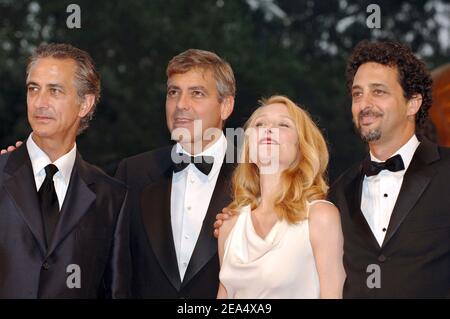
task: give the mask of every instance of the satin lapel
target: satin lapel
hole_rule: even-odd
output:
[[[69,185],[63,205],[60,212],[60,217],[57,224],[53,238],[46,256],[51,254],[61,241],[74,229],[81,219],[86,213],[96,198],[95,193],[87,186],[94,183],[93,180],[93,174],[87,164],[81,157],[78,151],[76,158]]]
[[[172,284],[178,291],[180,290],[181,282],[176,255],[172,231],[170,213],[170,200],[171,194],[172,172],[168,169],[163,175],[143,188],[140,198],[140,203],[142,218],[150,244],[162,269]]]
[[[349,215],[356,226],[356,227],[371,245],[379,249],[380,247],[368,224],[366,219],[361,210],[362,187],[363,185],[364,175],[362,172],[361,166],[359,166],[353,174],[345,188],[345,194],[347,202],[347,206],[349,210]]]
[[[439,159],[438,147],[427,141],[423,141],[419,146],[414,155],[410,165],[405,173],[402,185],[395,205],[391,217],[384,241],[382,247],[384,247],[392,238],[404,220],[418,201],[430,182],[435,172],[428,164],[433,162]]]
[[[9,155],[9,158],[4,170],[11,177],[5,181],[4,186],[5,190],[13,200],[18,208],[18,212],[25,221],[36,240],[37,241],[42,253],[45,254],[46,249],[42,218],[38,200],[36,186],[31,163],[26,146],[24,145]]]
[[[203,222],[201,231],[192,255],[183,280],[182,288],[187,285],[192,278],[217,254],[217,241],[213,235],[213,225],[218,213],[231,202],[231,187],[230,182],[232,173],[235,166],[234,164],[228,164],[224,163],[221,168],[211,199],[205,218]]]

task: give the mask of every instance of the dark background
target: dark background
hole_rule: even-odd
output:
[[[353,47],[360,41],[366,39],[389,39],[408,43],[431,69],[450,61],[450,0],[406,1],[376,1],[381,9],[381,29],[370,29],[366,26],[367,6],[375,1],[331,0],[327,1],[285,0],[211,0],[91,1],[26,1],[0,0],[0,146],[6,146],[27,137],[30,130],[26,118],[25,73],[26,59],[41,42],[67,42],[88,51],[92,56],[102,76],[102,96],[92,125],[78,140],[78,146],[85,159],[102,167],[111,173],[120,159],[167,144],[169,140],[164,113],[166,66],[171,57],[189,48],[197,48],[214,51],[232,64],[237,82],[237,93],[234,113],[227,123],[227,127],[241,127],[263,95],[284,94],[305,107],[324,132],[330,147],[330,180],[362,157],[365,147],[353,129],[350,110],[351,103],[345,88],[345,62]],[[81,6],[81,29],[70,29],[66,27],[67,7],[71,2]]]

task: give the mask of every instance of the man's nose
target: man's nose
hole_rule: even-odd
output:
[[[360,101],[358,103],[359,111],[366,110],[364,109],[370,108],[373,106],[373,102],[372,97],[368,94],[364,93],[361,97]]]
[[[47,93],[43,91],[42,91],[37,94],[36,94],[35,98],[33,102],[35,108],[48,108],[49,106],[49,97]]]
[[[176,104],[177,109],[187,110],[190,109],[190,101],[188,95],[189,94],[184,93],[180,93],[179,97]]]

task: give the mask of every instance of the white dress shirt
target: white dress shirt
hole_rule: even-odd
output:
[[[410,164],[414,154],[420,143],[414,134],[406,144],[405,144],[395,153],[392,156],[399,154],[402,158],[405,168],[404,170],[393,172],[387,170],[383,170],[377,175],[368,177],[366,175],[363,182],[361,204],[361,209],[377,241],[381,247],[384,240],[391,216],[402,185],[404,175]],[[371,161],[382,162],[371,153],[370,152]]]
[[[227,141],[223,133],[220,138],[211,146],[201,153],[194,156],[214,156],[214,164],[208,176],[205,175],[197,169],[194,164],[189,164],[186,169],[176,173],[173,172],[171,194],[171,220],[174,243],[181,280],[183,280],[184,276],[201,230],[218,177],[223,162],[227,147]],[[182,148],[180,144],[176,144],[176,152],[191,155]]]
[[[32,132],[27,140],[26,145],[30,157],[37,190],[39,190],[43,183],[46,175],[45,168],[48,164],[53,164],[58,168],[58,172],[53,177],[54,184],[59,204],[59,208],[61,209],[66,195],[76,157],[76,143],[70,151],[52,163],[47,154],[33,141]]]

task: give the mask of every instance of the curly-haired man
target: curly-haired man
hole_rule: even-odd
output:
[[[411,51],[407,46],[393,42],[362,42],[354,50],[347,63],[347,81],[352,100],[352,113],[355,126],[364,141],[368,143],[370,151],[365,159],[345,172],[331,188],[330,197],[340,210],[344,235],[344,264],[347,276],[343,294],[345,298],[450,298],[450,198],[448,188],[450,177],[450,149],[438,146],[415,134],[417,127],[423,122],[431,105],[431,79],[425,66]]]

